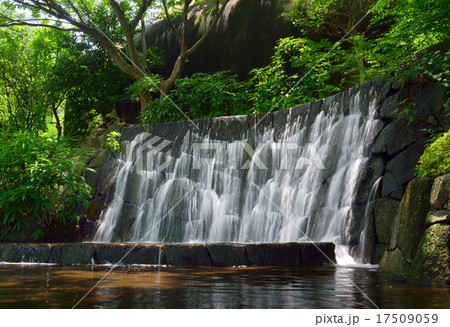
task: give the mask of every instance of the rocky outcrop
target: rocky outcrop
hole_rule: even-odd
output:
[[[326,266],[335,264],[334,243],[284,243],[280,244],[268,243],[246,245],[242,244],[131,244],[71,243],[41,244],[0,244],[0,262],[14,262],[53,263],[64,265],[111,264],[120,264],[124,265],[139,264],[165,265],[186,267],[195,266]]]
[[[200,47],[190,56],[183,73],[188,76],[198,72],[213,72],[223,70],[228,70],[245,78],[251,69],[267,65],[274,52],[274,46],[280,38],[299,34],[287,15],[282,14],[290,11],[292,0],[230,0],[216,27]],[[164,76],[168,76],[173,68],[174,63],[179,54],[179,46],[174,34],[166,20],[160,20],[147,27],[146,36],[147,44],[164,50],[164,66],[158,71]],[[201,3],[192,7],[189,20],[188,46],[192,46],[204,32],[205,28],[209,22],[202,18],[200,14],[206,6]],[[178,21],[174,21],[176,26]]]
[[[380,263],[380,272],[390,279],[404,281],[415,284],[439,286],[443,287],[450,284],[450,221],[449,217],[450,211],[449,202],[450,196],[450,175],[437,177],[434,181],[427,179],[414,179],[409,183],[396,215],[389,238],[388,247]]]

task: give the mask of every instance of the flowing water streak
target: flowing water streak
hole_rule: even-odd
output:
[[[355,199],[361,173],[370,162],[370,147],[376,134],[376,98],[366,102],[366,115],[362,109],[360,92],[355,92],[345,102],[341,96],[324,102],[320,111],[316,114],[290,109],[287,114],[285,127],[268,127],[254,135],[243,134],[238,141],[221,141],[189,131],[182,135],[178,155],[162,152],[153,142],[149,133],[140,133],[130,142],[126,144],[117,178],[115,193],[112,201],[102,217],[94,241],[105,242],[119,240],[129,242],[278,242],[301,241],[331,241],[342,247],[337,250],[338,257],[348,256],[349,227],[352,219],[364,219],[355,215]],[[174,209],[174,204],[198,181],[197,188]],[[154,229],[155,223],[168,213],[167,217]],[[162,172],[158,168],[164,163],[167,167]],[[217,118],[217,122],[224,120],[234,118]]]
[[[367,237],[368,231],[370,227],[369,225],[372,221],[372,212],[373,206],[380,182],[382,179],[380,176],[374,184],[369,194],[369,197],[366,205],[364,217],[364,226],[361,232],[359,242],[359,247],[358,252],[355,256],[356,262],[360,264],[364,264],[368,263],[366,259],[367,256],[366,253],[367,248],[366,247],[368,242]]]

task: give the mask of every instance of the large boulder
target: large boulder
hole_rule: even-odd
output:
[[[426,228],[426,217],[430,209],[430,195],[432,184],[432,179],[413,179],[408,185],[406,191],[396,215],[393,230],[389,243],[389,250],[400,248],[406,260],[411,263],[415,256],[418,245]]]
[[[450,285],[450,251],[450,225],[437,223],[430,226],[423,235],[417,250],[417,253],[412,263],[408,278],[409,282],[413,283],[438,286],[443,287]]]
[[[289,19],[289,15],[283,15],[283,13],[289,12],[292,5],[292,0],[230,0],[222,16],[214,29],[199,48],[189,57],[189,61],[185,66],[183,73],[189,76],[197,72],[211,72],[223,70],[229,70],[233,73],[245,77],[252,68],[261,67],[267,65],[273,53],[276,42],[281,38],[298,34],[298,32]],[[164,66],[158,72],[167,77],[173,68],[174,63],[179,54],[180,48],[175,36],[166,20],[163,19],[154,23],[146,29],[146,38],[147,44],[164,50]],[[200,38],[209,22],[199,16],[204,9],[206,4],[202,3],[192,7],[189,17],[189,31],[187,43],[189,47]],[[179,21],[175,19],[174,24],[178,25]]]

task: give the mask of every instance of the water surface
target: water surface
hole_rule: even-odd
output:
[[[128,267],[122,266],[114,269],[77,307],[82,308],[328,308],[375,308],[374,304],[381,308],[450,308],[450,289],[425,288],[407,285],[389,283],[378,276],[376,269],[341,267],[341,271],[335,268],[270,267],[190,268],[143,266]],[[0,308],[72,308],[111,268],[106,266],[68,266],[5,264],[0,266]],[[362,292],[368,296],[370,300],[365,297]]]

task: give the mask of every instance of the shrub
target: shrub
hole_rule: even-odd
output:
[[[71,140],[64,138],[60,139],[44,137],[31,132],[6,133],[4,131],[0,137],[0,215],[1,219],[0,224],[3,237],[9,231],[17,229],[27,225],[35,228],[34,238],[42,236],[46,226],[50,224],[52,220],[57,219],[64,224],[69,220],[78,220],[77,215],[73,209],[77,204],[82,203],[87,206],[86,196],[90,194],[90,187],[85,182],[81,174],[87,168],[77,158],[78,149],[72,145]]]
[[[248,89],[249,82],[238,81],[235,75],[230,75],[228,70],[209,74],[201,73],[197,73],[189,77],[178,79],[175,83],[176,88],[166,97],[160,99],[156,99],[149,103],[142,113],[141,118],[145,123],[155,123],[178,120],[185,120],[184,116],[179,110],[183,112],[190,118],[195,119],[244,114],[248,114],[251,107],[249,102]],[[179,109],[175,108],[175,104]]]
[[[430,177],[434,178],[438,176],[450,173],[450,130],[437,139],[427,147],[422,155],[416,168],[416,175],[419,177]]]

